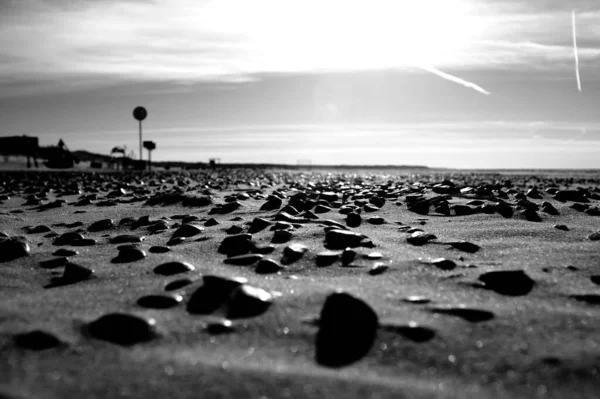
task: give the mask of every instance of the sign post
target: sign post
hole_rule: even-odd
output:
[[[148,150],[148,168],[150,172],[151,170],[151,153],[156,147],[156,143],[152,141],[144,141],[142,146]]]
[[[141,106],[137,106],[133,111],[133,115],[135,119],[139,121],[139,153],[140,163],[144,162],[143,161],[142,154],[142,122],[147,116],[147,112],[145,108]]]

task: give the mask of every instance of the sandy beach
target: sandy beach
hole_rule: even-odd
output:
[[[600,390],[600,210],[600,174],[593,172],[500,173],[381,171],[289,171],[221,168],[182,172],[122,173],[0,171],[0,398],[146,398],[150,397],[257,398],[595,398]]]

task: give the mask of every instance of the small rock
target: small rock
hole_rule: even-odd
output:
[[[100,220],[93,223],[88,227],[88,231],[93,232],[97,232],[106,230],[111,228],[115,226],[113,220],[111,219],[102,219],[104,220]]]
[[[411,341],[420,343],[428,341],[434,338],[436,334],[434,329],[429,328],[420,326],[415,322],[410,321],[407,325],[403,326],[391,325],[387,325],[383,326],[383,329],[390,332],[396,333]]]
[[[272,243],[277,244],[285,243],[291,240],[292,236],[293,236],[290,230],[275,230],[274,234],[271,240]]]
[[[94,273],[94,271],[83,266],[68,262],[65,266],[64,272],[62,277],[60,278],[59,285],[64,284],[70,284],[86,280],[90,278]]]
[[[31,250],[29,244],[25,240],[15,237],[10,238],[0,238],[0,262],[5,262],[9,261],[30,255]]]
[[[189,313],[194,314],[209,314],[217,310],[225,303],[235,290],[247,282],[247,280],[242,278],[235,278],[235,279],[211,275],[207,275],[203,277],[203,285],[198,288],[192,295],[189,300],[186,308]]]
[[[388,270],[389,266],[383,263],[379,262],[378,262],[369,270],[368,274],[373,276],[377,275],[382,274]]]
[[[146,319],[133,315],[118,313],[111,313],[103,316],[88,324],[88,331],[95,338],[124,346],[131,346],[140,343],[149,341],[157,337],[156,327],[156,323],[154,319]]]
[[[365,258],[369,260],[377,260],[383,258],[383,254],[382,254],[379,252],[372,252],[366,255],[365,254]]]
[[[202,232],[204,229],[203,227],[197,226],[190,224],[182,224],[174,233],[172,237],[174,238],[179,237],[183,237],[188,238],[196,235]]]
[[[52,254],[55,256],[68,257],[77,255],[79,253],[76,251],[68,249],[61,248],[59,249]]]
[[[204,226],[207,227],[211,227],[219,224],[219,222],[214,218],[209,218],[209,219],[205,221]]]
[[[353,232],[344,230],[334,229],[326,232],[326,246],[331,249],[344,249],[348,247],[356,247],[361,246],[361,243],[365,237],[363,235]]]
[[[512,296],[519,296],[528,294],[533,289],[535,282],[522,270],[507,270],[503,271],[494,271],[482,274],[478,279],[484,283],[484,288],[489,289],[503,295]]]
[[[431,261],[431,264],[439,269],[446,271],[452,270],[456,268],[456,264],[454,261],[444,258],[438,258]]]
[[[367,222],[374,225],[381,225],[386,223],[385,219],[382,217],[371,217],[367,219]]]
[[[268,221],[262,218],[254,218],[250,225],[248,232],[252,234],[259,232],[263,230],[272,224]]]
[[[28,234],[35,234],[51,232],[52,231],[48,226],[44,225],[39,225],[35,227],[30,229],[28,232]]]
[[[231,320],[221,319],[222,320],[214,321],[210,322],[206,327],[207,332],[212,335],[216,335],[228,333],[235,331],[235,329]]]
[[[156,309],[166,309],[174,307],[181,303],[183,299],[182,295],[175,294],[173,295],[148,295],[140,298],[137,302],[138,305],[145,308]]]
[[[461,241],[457,242],[453,242],[449,244],[454,248],[464,252],[471,253],[475,253],[479,251],[480,247],[477,245],[473,243],[465,241]]]
[[[154,253],[165,253],[171,251],[171,249],[167,247],[163,246],[152,246],[149,250],[149,252]]]
[[[64,266],[68,262],[68,258],[66,257],[58,257],[60,258],[56,258],[43,261],[40,262],[40,267],[44,268],[45,269],[52,269]]]
[[[413,233],[405,240],[409,243],[415,246],[421,246],[427,244],[429,241],[437,239],[435,235],[421,231],[417,231]]]
[[[244,266],[251,265],[259,261],[264,257],[260,254],[245,254],[243,255],[239,255],[230,257],[225,259],[224,262],[225,263],[233,265],[242,265]]]
[[[317,253],[316,258],[316,262],[317,266],[328,266],[332,264],[337,261],[340,257],[341,253],[338,251],[325,251]]]
[[[342,264],[343,266],[347,266],[353,262],[357,255],[357,252],[353,250],[350,248],[346,248],[342,253],[341,258]]]
[[[155,267],[154,269],[154,273],[160,275],[167,276],[171,276],[177,274],[189,272],[195,270],[195,267],[191,264],[187,262],[175,261],[170,261],[172,262],[167,262]]]
[[[417,304],[426,304],[431,302],[431,299],[428,298],[423,296],[418,296],[414,295],[416,296],[409,296],[404,298],[403,301],[408,303]]]
[[[146,253],[142,250],[138,248],[132,247],[123,247],[119,252],[118,256],[112,260],[116,263],[125,263],[137,261],[146,258]]]
[[[599,285],[600,285],[600,275],[592,275],[590,278],[590,279],[594,284]]]
[[[282,270],[283,268],[278,262],[272,259],[261,259],[257,264],[255,270],[256,274],[271,274],[276,273]]]
[[[172,237],[166,244],[167,246],[171,246],[178,245],[185,242],[186,241],[186,237]]]
[[[254,244],[252,242],[252,234],[239,234],[237,235],[232,235],[224,238],[219,247],[218,252],[226,255],[231,256],[246,254],[250,252],[254,248]]]
[[[583,302],[587,302],[585,303],[596,305],[600,305],[600,295],[592,294],[585,294],[581,295],[571,295],[571,298]]]
[[[520,212],[522,216],[524,216],[528,221],[537,222],[541,222],[542,220],[535,210],[529,208]]]
[[[264,255],[272,253],[276,248],[274,245],[268,244],[264,246],[254,246],[251,251],[253,253],[262,254]]]
[[[282,205],[282,201],[279,197],[272,196],[261,206],[260,210],[263,211],[268,211],[275,210],[279,209]]]
[[[362,218],[361,215],[355,212],[351,212],[347,215],[346,220],[346,224],[350,227],[355,228],[360,226],[362,222]]]
[[[513,208],[508,204],[503,202],[499,202],[495,204],[494,205],[494,210],[499,214],[505,218],[511,218],[513,215]]]
[[[50,349],[61,345],[62,343],[57,337],[50,333],[40,330],[34,330],[26,333],[16,334],[14,337],[14,341],[16,345],[22,348],[36,351]],[[4,396],[0,394],[0,398]]]
[[[273,300],[273,296],[265,290],[245,284],[243,284],[232,292],[231,296],[228,300],[226,306],[226,317],[231,319],[255,317],[265,312],[272,304]]]
[[[303,244],[296,243],[286,246],[283,251],[283,256],[282,263],[287,264],[292,263],[300,259],[309,249]]]
[[[135,235],[127,234],[123,234],[125,235],[120,235],[113,237],[109,240],[111,244],[136,243],[139,243],[143,241],[144,237],[140,237]]]
[[[596,231],[598,232],[593,233],[587,237],[588,239],[592,241],[596,241],[600,240],[600,231]]]
[[[565,225],[561,224],[557,224],[557,225],[552,226],[556,229],[564,231],[569,231],[569,228]]]
[[[378,324],[378,316],[370,306],[363,301],[349,294],[341,292],[337,292],[328,296],[321,311],[319,319],[319,328],[316,338],[316,361],[323,366],[332,367],[342,367],[357,361],[366,355],[373,345],[377,334]]]

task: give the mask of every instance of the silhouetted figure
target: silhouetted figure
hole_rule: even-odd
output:
[[[38,167],[37,159],[39,156],[39,138],[24,135],[20,136],[0,137],[0,152],[4,157],[7,162],[10,155],[21,155],[27,157],[27,167],[31,168],[31,159],[33,159],[35,166]]]

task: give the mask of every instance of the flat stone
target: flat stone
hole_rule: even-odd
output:
[[[298,260],[308,251],[308,247],[302,244],[298,243],[293,243],[295,244],[291,244],[284,248],[283,252],[283,256],[282,263],[287,264],[292,263]]]
[[[417,231],[413,233],[412,232],[411,236],[407,237],[406,241],[411,244],[415,246],[421,246],[426,244],[430,241],[438,238],[434,235],[430,233],[426,233],[422,231]]]
[[[226,255],[231,256],[246,254],[250,252],[254,248],[254,244],[252,242],[252,234],[239,234],[237,235],[232,235],[224,238],[219,247],[218,252]]]
[[[235,328],[231,320],[225,319],[214,321],[209,322],[205,328],[206,332],[212,335],[217,335],[229,333],[234,332]]]
[[[365,254],[365,258],[369,260],[378,260],[383,258],[383,255],[379,252],[372,252],[366,255]]]
[[[78,254],[78,252],[73,250],[62,248],[59,249],[53,253],[54,256],[67,257],[74,256]]]
[[[467,321],[472,322],[481,322],[490,320],[495,317],[494,313],[490,311],[471,308],[464,307],[460,306],[461,307],[442,307],[429,309],[432,313],[448,315],[459,317]]]
[[[275,230],[274,234],[271,240],[272,243],[277,244],[285,243],[291,240],[291,239],[293,235],[290,230]]]
[[[257,264],[255,269],[255,273],[260,274],[271,274],[276,273],[282,270],[283,268],[278,262],[272,259],[266,258],[268,259],[261,259]]]
[[[347,266],[352,263],[355,259],[358,253],[350,248],[346,248],[342,253],[341,258],[342,264],[343,266]]]
[[[48,332],[40,330],[34,330],[29,332],[17,334],[13,337],[15,344],[19,347],[26,349],[38,351],[41,350],[45,350],[57,347],[63,344],[56,336]],[[0,397],[2,397],[1,393]]]
[[[242,226],[238,225],[233,225],[228,228],[224,230],[227,234],[233,235],[242,233],[244,229]]]
[[[127,263],[131,262],[138,261],[146,257],[146,253],[142,250],[138,248],[132,247],[123,247],[119,252],[118,256],[112,260],[116,263]]]
[[[383,263],[379,262],[376,262],[371,268],[368,273],[368,274],[373,276],[382,274],[388,270],[389,266]]]
[[[271,196],[260,208],[261,211],[268,211],[275,210],[279,209],[282,205],[282,201],[279,197]]]
[[[210,275],[203,276],[203,285],[198,288],[191,296],[187,304],[186,311],[192,314],[202,314],[204,315],[212,313],[221,307],[229,298],[235,290],[247,282],[245,278],[236,278],[234,279],[225,277]]]
[[[259,232],[271,225],[271,222],[267,221],[266,219],[260,218],[254,218],[250,224],[250,226],[248,232],[252,234]]]
[[[251,265],[257,262],[263,258],[263,255],[259,254],[246,254],[242,255],[238,255],[234,256],[224,259],[224,263],[235,265],[244,266]]]
[[[266,244],[268,245],[260,246],[254,246],[251,251],[253,253],[262,254],[264,255],[272,253],[276,248],[275,246],[271,244]]]
[[[88,331],[94,338],[125,346],[130,346],[149,341],[157,337],[156,326],[156,321],[153,319],[147,319],[132,315],[120,313],[112,313],[103,316],[88,324]]]
[[[373,225],[382,225],[386,223],[385,219],[382,217],[371,217],[367,219],[367,222]]]
[[[196,235],[202,232],[204,229],[203,227],[197,226],[190,224],[182,224],[174,233],[172,237],[174,238],[177,237],[184,237],[188,238]]]
[[[433,260],[429,263],[434,266],[441,270],[447,271],[455,269],[457,265],[456,264],[455,262],[449,259],[443,258],[438,258]]]
[[[475,253],[479,251],[481,247],[473,243],[465,241],[457,241],[459,242],[454,242],[450,243],[451,246],[456,249],[463,252],[471,253]]]
[[[209,218],[209,219],[205,221],[204,226],[206,227],[210,227],[221,224],[214,218]]]
[[[153,295],[149,295],[141,297],[137,302],[138,305],[145,308],[156,309],[165,309],[172,308],[178,305],[183,301],[183,296],[176,294],[170,295],[158,294]]]
[[[328,266],[332,264],[337,261],[340,257],[342,252],[338,251],[323,251],[316,254],[316,262],[317,266]]]
[[[157,253],[157,254],[170,252],[171,250],[170,248],[163,246],[152,246],[149,250],[149,252],[153,253]]]
[[[48,259],[50,260],[45,260],[40,262],[40,267],[44,268],[45,269],[54,269],[66,265],[68,261],[68,257],[57,257],[59,258]]]
[[[587,237],[588,239],[592,241],[596,241],[600,240],[600,231],[596,231],[598,232],[593,233]]]
[[[88,227],[88,231],[93,232],[97,232],[106,230],[111,228],[115,226],[113,220],[111,219],[103,219],[93,223]]]
[[[528,294],[532,290],[535,285],[535,281],[530,278],[523,270],[504,270],[502,271],[494,271],[483,274],[479,276],[479,280],[484,283],[484,288],[489,289],[503,295],[512,296],[520,296]]]
[[[28,243],[24,240],[16,237],[10,238],[0,238],[0,262],[5,262],[9,261],[30,255],[31,249]]]
[[[28,234],[35,234],[51,232],[52,231],[48,226],[44,225],[39,225],[30,229],[29,228]]]
[[[431,299],[428,298],[423,296],[413,295],[414,296],[410,296],[403,298],[403,301],[408,303],[415,304],[426,304],[431,302]]]
[[[193,280],[186,278],[181,279],[175,280],[170,282],[165,285],[165,290],[168,291],[173,291],[187,286],[193,283]]]
[[[139,243],[143,241],[144,237],[128,234],[122,234],[124,235],[119,235],[111,238],[109,241],[112,244],[135,243]]]
[[[230,319],[246,318],[255,317],[262,314],[267,311],[273,302],[273,296],[263,289],[244,284],[233,291],[226,305],[226,317]]]
[[[84,239],[77,240],[70,243],[70,245],[75,246],[83,247],[84,246],[94,246],[98,244],[98,242],[96,239],[90,238],[82,238]]]
[[[157,266],[154,269],[154,273],[160,275],[166,276],[170,276],[182,273],[190,272],[195,270],[195,267],[191,264],[187,262],[177,261],[170,261],[172,262],[167,262]]]
[[[589,304],[596,305],[600,305],[600,295],[594,294],[582,294],[578,295],[571,295],[570,297],[578,301],[585,302]]]
[[[327,232],[326,235],[326,246],[331,249],[344,249],[348,247],[356,247],[361,246],[361,243],[365,237],[361,234],[349,231],[343,230],[334,229]]]
[[[320,364],[327,367],[343,367],[360,360],[369,352],[376,338],[378,326],[378,317],[374,310],[363,301],[347,293],[337,292],[327,296],[320,314],[319,321],[319,329],[316,336],[316,361]]]
[[[555,224],[557,225],[552,226],[556,229],[564,231],[569,231],[569,229],[566,225],[560,224]]]
[[[166,244],[167,246],[171,246],[178,245],[187,241],[186,237],[172,237]]]

